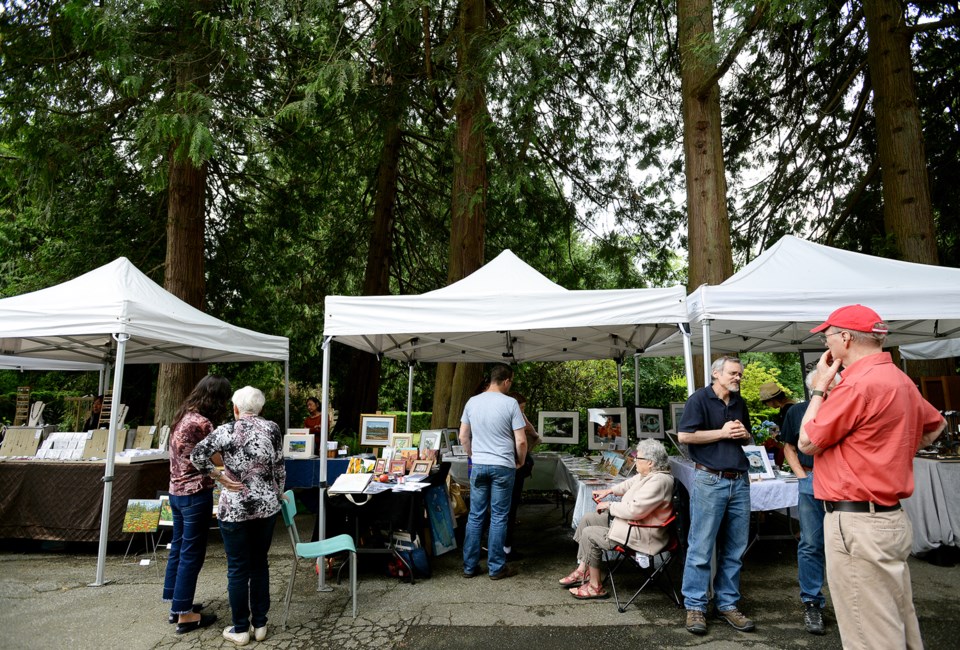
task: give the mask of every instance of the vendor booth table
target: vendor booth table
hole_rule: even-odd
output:
[[[915,487],[913,496],[900,502],[910,519],[913,527],[913,542],[912,553],[916,555],[931,551],[941,546],[960,546],[960,465],[959,461],[922,458],[914,458],[914,473]]]
[[[11,538],[87,542],[99,541],[103,493],[102,479],[104,471],[103,463],[89,462],[2,461],[0,465],[0,538]],[[115,465],[108,541],[122,541],[130,536],[121,530],[128,499],[155,499],[158,492],[166,492],[169,487],[169,460]]]
[[[557,464],[559,463],[560,455],[556,452],[533,453],[534,465],[532,475],[525,480],[523,491],[552,491],[557,489],[555,478]],[[463,487],[470,488],[468,458],[464,456],[459,457],[447,454],[443,458],[444,462],[451,462],[450,479]]]

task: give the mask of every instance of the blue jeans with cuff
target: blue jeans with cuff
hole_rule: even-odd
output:
[[[746,472],[736,479],[729,479],[701,470],[696,470],[693,490],[690,501],[690,525],[687,554],[684,570],[682,589],[686,609],[707,612],[712,557],[716,549],[717,570],[712,583],[716,608],[721,612],[736,609],[740,598],[739,584],[742,559],[748,545],[750,517],[750,488]]]

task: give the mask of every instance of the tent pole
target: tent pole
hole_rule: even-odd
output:
[[[407,407],[407,413],[406,432],[412,432],[411,428],[412,418],[412,412],[411,414],[412,405],[414,378],[414,368],[415,362],[411,360],[408,364],[408,384]]]
[[[682,335],[683,341],[685,372],[687,383],[687,391],[688,397],[693,394],[695,387],[693,361],[693,357],[690,326],[688,322],[679,324]]]
[[[711,356],[710,323],[710,319],[705,319],[702,324],[703,334],[703,368],[704,386],[708,386],[712,383],[711,370]]]
[[[325,494],[327,486],[327,444],[329,433],[329,387],[331,347],[332,337],[325,336],[322,345],[322,385],[321,408],[321,448],[318,453],[320,457],[320,468],[318,492],[318,540],[325,540]],[[318,591],[327,591],[331,589],[325,585],[326,571],[324,565],[318,572]]]
[[[622,370],[623,356],[617,358],[616,362],[617,366],[617,374],[619,407],[623,407],[623,383]]]
[[[290,410],[289,381],[289,359],[284,359],[284,409],[285,427],[284,431],[288,433],[290,426],[289,412]]]
[[[104,573],[107,543],[109,534],[109,528],[116,449],[116,437],[118,425],[118,408],[111,408],[107,448],[103,481],[104,486],[96,577],[94,583],[87,585],[93,587],[104,586]],[[118,407],[121,402],[122,383],[124,366],[125,347],[130,335],[125,333],[112,334],[118,344],[115,365],[113,384],[113,405]]]
[[[635,406],[639,406],[639,354],[635,353],[633,356],[634,366],[634,386],[635,400],[634,402]]]

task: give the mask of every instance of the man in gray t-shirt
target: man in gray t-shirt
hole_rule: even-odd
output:
[[[503,549],[516,469],[523,465],[528,450],[524,430],[526,422],[516,400],[508,395],[512,382],[513,370],[505,364],[497,364],[490,370],[490,384],[484,392],[474,396],[467,403],[462,414],[459,440],[472,460],[470,506],[464,541],[464,577],[470,578],[479,574],[479,565],[481,538],[488,509],[490,513],[490,526],[488,536],[488,572],[491,579],[497,580],[516,575],[516,569],[506,566],[506,557]]]

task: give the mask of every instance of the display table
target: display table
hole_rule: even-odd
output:
[[[785,509],[796,507],[798,503],[798,485],[796,481],[788,481],[778,478],[750,482],[751,511],[758,512]],[[687,489],[692,494],[696,469],[693,462],[679,457],[670,457],[669,459],[672,473]]]
[[[524,481],[524,491],[548,491],[556,489],[555,480],[556,467],[559,462],[560,454],[556,452],[533,453],[534,464],[532,475]],[[464,487],[469,488],[469,465],[467,456],[458,457],[448,454],[443,456],[443,461],[451,463],[450,477],[452,481]]]
[[[2,461],[0,465],[0,538],[95,542],[99,540],[103,494],[104,463],[98,462]],[[108,541],[126,540],[128,535],[122,529],[128,499],[155,499],[158,492],[166,492],[169,487],[169,461],[159,460],[125,465],[116,464],[114,471]]]
[[[942,545],[960,547],[960,466],[960,462],[921,458],[915,458],[913,462],[915,487],[913,496],[900,502],[910,519],[913,527],[913,540],[912,553],[916,555],[928,552]]]
[[[609,484],[603,485],[589,484],[580,478],[586,469],[594,464],[584,459],[571,456],[561,456],[556,465],[554,479],[556,489],[562,492],[567,492],[575,498],[575,504],[571,518],[571,527],[576,528],[581,518],[588,510],[593,510],[596,506],[593,500],[592,494],[594,490],[607,489],[611,486],[623,481],[621,477],[608,476]]]
[[[319,486],[320,468],[321,458],[315,456],[314,458],[300,459],[285,458],[284,462],[286,473],[285,489],[308,488]],[[331,486],[337,477],[346,472],[349,462],[349,458],[333,458],[327,460],[327,483]]]

